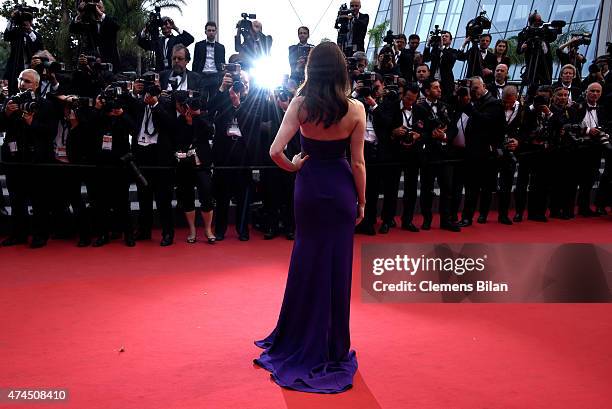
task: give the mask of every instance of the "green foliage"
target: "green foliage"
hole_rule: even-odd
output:
[[[375,60],[378,54],[378,50],[383,42],[383,38],[384,38],[388,27],[391,21],[387,20],[367,31],[369,35],[374,44],[374,56],[373,60]]]

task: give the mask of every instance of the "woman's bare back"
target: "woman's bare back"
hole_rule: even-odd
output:
[[[322,123],[316,124],[309,122],[301,123],[300,128],[302,135],[310,139],[321,140],[336,140],[345,139],[351,135],[359,119],[359,115],[363,115],[363,108],[361,103],[352,99],[348,99],[348,111],[340,121],[325,129]],[[300,117],[302,118],[306,117],[306,112],[300,112]],[[300,103],[303,97],[296,97]]]

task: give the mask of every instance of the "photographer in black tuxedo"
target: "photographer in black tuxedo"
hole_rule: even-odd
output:
[[[194,37],[186,31],[179,29],[172,18],[164,16],[160,18],[161,32],[162,36],[150,35],[151,30],[157,30],[157,27],[146,27],[138,34],[138,45],[146,51],[153,51],[155,55],[155,71],[159,73],[170,68],[172,64],[172,53],[173,47],[177,44],[182,44],[186,47],[193,43]],[[174,30],[178,35],[173,35]],[[151,21],[149,24],[153,24]]]
[[[423,57],[417,50],[421,40],[417,34],[411,34],[408,38],[408,48],[405,48],[406,38],[404,34],[399,34],[396,43],[396,49],[399,53],[396,63],[399,67],[401,76],[408,82],[416,82],[415,72],[416,64],[422,62]]]
[[[541,15],[535,10],[528,18],[528,25],[518,34],[517,49],[517,54],[525,54],[525,67],[522,76],[523,80],[522,85],[534,85],[551,84],[553,67],[551,43],[555,41],[565,23],[562,21],[555,21],[548,25],[544,26]]]
[[[203,94],[202,99],[208,101],[217,93],[222,77],[223,67],[225,63],[225,46],[216,41],[217,29],[216,22],[208,21],[205,27],[207,39],[196,43],[194,54],[193,71],[200,74],[202,82],[201,87]]]
[[[170,70],[166,70],[160,73],[160,85],[162,91],[188,90],[201,91],[201,78],[198,74],[187,69],[187,65],[191,59],[190,51],[182,44],[178,44],[173,47],[172,54],[172,67]]]
[[[573,82],[577,76],[576,67],[570,64],[565,64],[561,69],[560,73],[559,80],[553,84],[553,89],[559,87],[563,87],[569,91],[569,104],[571,105],[574,103],[579,102],[582,98],[582,91],[580,87]]]
[[[458,233],[461,228],[451,221],[450,207],[452,198],[453,164],[445,161],[451,158],[448,144],[452,143],[447,136],[446,132],[450,121],[449,107],[440,100],[442,93],[440,82],[434,79],[423,81],[423,91],[426,97],[424,101],[417,104],[413,109],[413,120],[422,121],[423,125],[422,141],[423,145],[422,156],[420,205],[424,219],[421,229],[430,231],[433,217],[432,209],[434,185],[436,178],[440,189],[439,207],[440,219],[440,228]]]
[[[117,72],[120,64],[117,42],[117,35],[120,27],[116,20],[112,17],[105,14],[105,8],[102,0],[81,0],[78,4],[78,14],[70,24],[69,28],[70,32],[80,36],[78,53],[98,57],[105,63],[111,63],[113,66],[113,72]]]
[[[369,21],[369,15],[360,13],[361,5],[361,0],[350,0],[350,12],[346,8],[346,3],[339,11],[336,21],[335,28],[339,30],[337,42],[338,45],[347,57],[351,56],[357,51],[365,51],[365,38]]]
[[[508,86],[507,79],[508,81],[508,66],[505,64],[498,64],[496,68],[495,67],[494,80],[486,85],[488,90],[496,99],[502,99],[504,89]]]
[[[289,62],[291,71],[290,78],[294,80],[297,84],[301,84],[304,80],[305,74],[305,68],[309,52],[315,46],[308,43],[309,35],[309,31],[308,27],[303,26],[298,28],[298,33],[299,43],[289,47]]]
[[[451,33],[447,31],[438,30],[432,31],[426,47],[423,54],[423,62],[431,62],[430,70],[431,74],[431,78],[440,82],[442,93],[442,98],[447,101],[452,97],[455,89],[455,81],[453,72],[453,68],[458,57],[459,51],[451,48],[452,37]]]
[[[247,70],[251,68],[256,60],[261,57],[270,55],[273,38],[269,35],[265,35],[262,31],[262,23],[257,20],[250,21],[250,18],[255,19],[257,15],[244,13],[242,15],[243,19],[237,23],[237,33],[235,36],[235,51],[240,54],[240,61],[243,68]]]
[[[493,75],[497,62],[496,55],[489,50],[489,46],[492,38],[490,34],[482,34],[476,39],[472,39],[471,37],[467,36],[458,55],[458,60],[467,61],[467,68],[465,77],[470,78],[476,76],[482,77],[485,82],[489,82],[493,79]],[[466,49],[469,43],[470,47]]]
[[[18,88],[18,83],[17,78],[19,73],[25,69],[30,67],[30,62],[33,55],[44,48],[41,37],[32,27],[34,14],[39,9],[22,5],[17,5],[15,9],[11,12],[11,16],[5,30],[3,40],[10,43],[10,52],[7,60],[4,75],[4,79],[8,80],[9,88],[9,94],[12,95],[16,93]]]

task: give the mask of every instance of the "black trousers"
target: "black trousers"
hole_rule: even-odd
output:
[[[466,193],[464,207],[462,213],[462,219],[472,220],[480,197],[480,203],[479,210],[480,216],[486,217],[490,209],[492,200],[492,193],[496,190],[497,176],[497,163],[495,159],[489,156],[480,156],[476,157],[467,157],[465,164],[465,187]]]
[[[234,199],[236,206],[236,230],[239,235],[247,235],[249,232],[249,215],[250,191],[252,180],[252,172],[248,169],[231,169],[229,170],[215,170],[213,177],[213,190],[216,203],[215,212],[215,231],[216,235],[225,235],[227,228],[229,212],[230,200]]]
[[[294,196],[295,180],[296,174],[279,169],[263,169],[260,171],[261,179],[261,184],[263,191],[263,206],[266,217],[265,226],[266,230],[279,231],[280,225],[285,233],[293,233],[295,229],[294,210]]]
[[[364,218],[362,222],[365,225],[375,225],[377,221],[378,205],[378,200],[383,187],[382,180],[384,172],[381,164],[379,146],[367,141],[364,144],[364,156],[366,167],[366,190],[365,194],[366,198],[366,203],[364,211]]]
[[[575,168],[569,184],[569,195],[572,201],[572,208],[577,194],[576,204],[577,203],[579,212],[584,212],[590,210],[591,196],[594,184],[597,180],[599,175],[599,170],[601,165],[602,153],[601,147],[596,145],[580,146],[575,152]]]
[[[549,189],[550,153],[543,150],[533,150],[519,154],[518,173],[515,193],[516,213],[522,215],[528,205],[528,212],[529,216],[545,216],[546,212]]]
[[[440,220],[442,224],[450,222],[451,218],[450,209],[452,197],[453,163],[444,162],[438,158],[424,160],[421,170],[421,186],[420,205],[423,216],[426,221],[431,221],[433,217],[432,209],[434,190],[434,183],[437,182],[440,189],[439,206]]]
[[[214,210],[214,200],[212,192],[212,178],[210,169],[201,169],[193,167],[189,165],[184,165],[178,164],[176,177],[177,185],[177,198],[178,206],[185,212],[190,212],[195,210],[195,189],[197,188],[200,205],[200,209],[204,212],[208,212]]]
[[[55,193],[51,199],[51,210],[52,230],[58,233],[64,233],[73,231],[75,226],[80,238],[87,239],[91,233],[91,221],[88,214],[86,202],[81,192],[82,185],[88,183],[88,179],[91,174],[91,169],[66,166],[62,166],[61,162],[56,162],[57,166],[49,169],[49,173],[52,187]],[[71,215],[69,207],[73,209]]]
[[[596,194],[595,201],[595,205],[598,207],[603,207],[612,206],[612,151],[608,150],[604,150],[603,154],[605,161],[605,165],[603,173],[601,176]]]
[[[383,222],[388,223],[393,220],[397,212],[397,204],[400,179],[402,172],[404,176],[402,206],[403,208],[401,218],[403,226],[412,223],[416,204],[420,163],[417,152],[409,151],[393,157],[389,160],[395,163],[401,163],[401,166],[391,166],[383,168],[383,192],[384,198],[382,212],[382,218]]]
[[[8,164],[6,171],[6,183],[9,194],[9,198],[11,209],[11,236],[16,238],[25,239],[31,230],[33,236],[45,239],[49,237],[49,213],[48,198],[50,197],[49,186],[48,169],[22,166],[21,164],[11,168]],[[29,218],[28,205],[32,205],[32,229],[29,228]]]
[[[133,228],[130,216],[130,205],[129,194],[130,180],[127,169],[120,165],[114,167],[104,167],[96,168],[93,173],[91,182],[88,187],[88,191],[93,208],[94,220],[94,231],[96,235],[109,234],[110,231],[121,231],[127,236],[133,235]]]
[[[219,73],[213,74],[209,74],[199,73],[201,76],[201,89],[203,93],[202,97],[208,102],[215,96],[219,89],[221,81],[222,75],[218,74]]]
[[[451,185],[452,195],[450,209],[450,217],[452,221],[457,221],[457,215],[461,206],[464,191],[466,174],[465,152],[465,148],[461,147],[455,147],[454,155],[453,155],[456,160],[453,170],[452,187]]]
[[[139,205],[138,222],[138,228],[141,233],[150,234],[153,223],[153,200],[155,200],[157,209],[160,219],[162,230],[162,234],[174,235],[174,224],[172,208],[172,202],[175,173],[173,169],[153,168],[159,165],[157,158],[158,145],[151,145],[147,146],[139,146],[136,155],[136,162],[141,168],[141,172],[148,183],[148,187],[137,182],[137,193]]]

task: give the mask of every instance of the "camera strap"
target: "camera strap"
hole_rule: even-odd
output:
[[[410,116],[407,116],[406,111],[408,110],[403,109],[402,112],[405,122],[404,121],[404,126],[409,127],[411,126],[412,115],[412,111],[408,111],[410,112]]]

